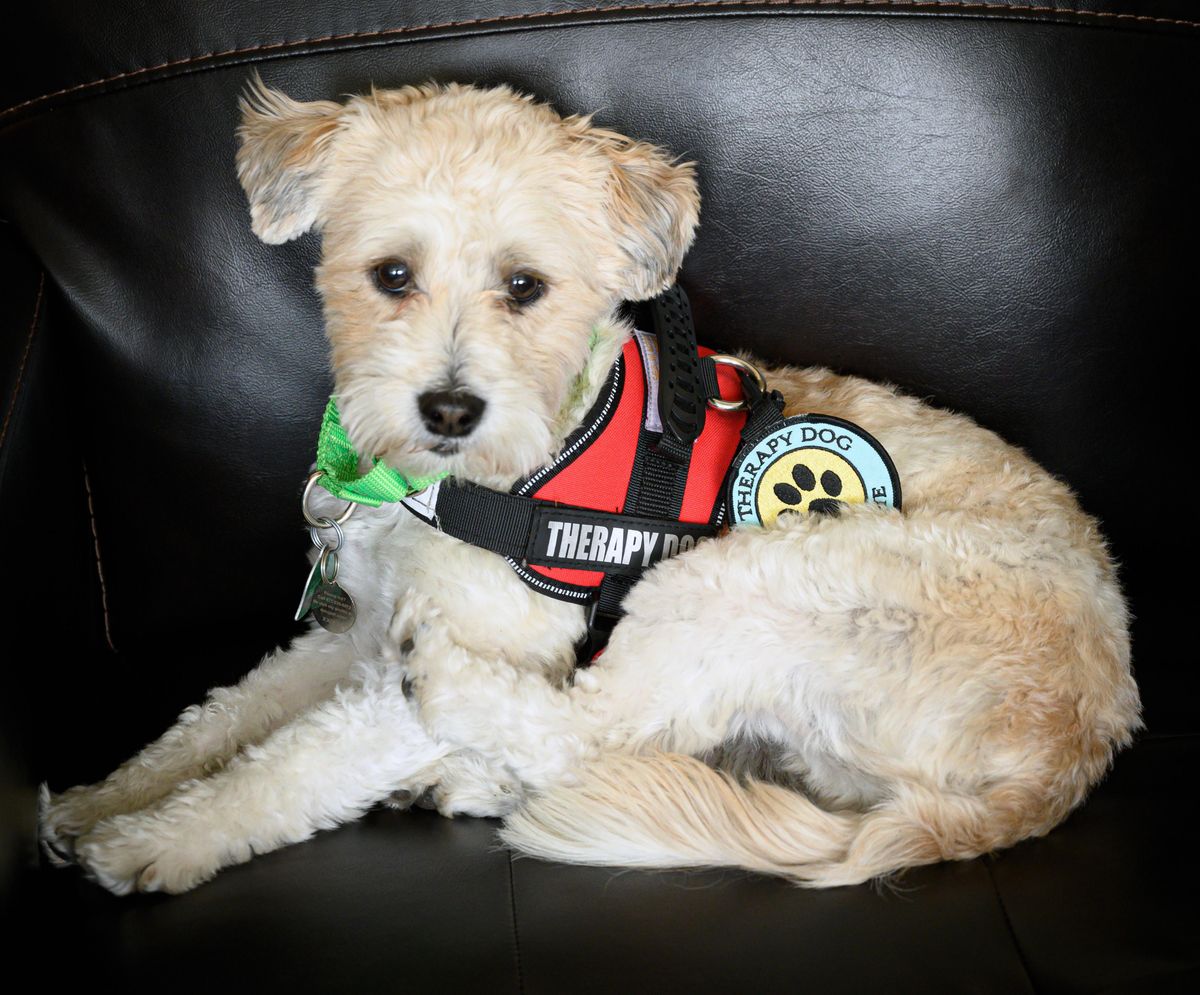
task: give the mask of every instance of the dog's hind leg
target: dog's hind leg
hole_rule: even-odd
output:
[[[935,520],[863,508],[835,521],[800,521],[760,533],[736,532],[659,568],[632,591],[627,616],[597,667],[576,679],[581,711],[605,716],[609,747],[569,782],[535,794],[508,820],[503,838],[529,853],[577,862],[662,867],[734,864],[818,887],[856,883],[928,862],[968,858],[1049,830],[1079,803],[1137,724],[1137,695],[1129,673],[1123,606],[1111,579],[1088,553],[1065,548],[1045,523],[1046,539],[957,515]],[[726,725],[770,730],[786,748],[789,764],[834,812],[800,792],[710,769],[693,755]]]
[[[422,728],[404,691],[401,669],[389,662],[355,664],[346,683],[329,698],[273,732],[259,744],[245,747],[219,771],[206,778],[184,782],[174,792],[145,810],[106,818],[76,842],[76,858],[87,874],[112,892],[123,895],[134,890],[179,893],[207,880],[220,870],[355,819],[399,789],[436,782],[437,768],[450,749],[432,740]]]
[[[137,811],[167,795],[181,782],[206,776],[226,764],[242,747],[258,742],[298,713],[331,696],[338,681],[344,679],[354,658],[349,640],[315,628],[297,639],[290,648],[269,655],[236,685],[211,690],[205,702],[186,709],[173,727],[97,784],[77,786],[55,796],[44,783],[40,788],[39,833],[45,851],[53,864],[70,861],[75,839],[109,816]]]

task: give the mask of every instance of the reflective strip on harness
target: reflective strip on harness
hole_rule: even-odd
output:
[[[617,516],[589,510],[545,505],[535,511],[533,531],[526,559],[530,564],[594,567],[606,573],[636,575],[661,560],[693,547],[698,539],[715,534],[717,528],[707,525],[692,525],[630,515]]]

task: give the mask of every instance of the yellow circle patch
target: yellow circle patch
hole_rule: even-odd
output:
[[[785,452],[762,473],[756,495],[758,520],[765,526],[773,524],[780,514],[788,512],[806,513],[810,511],[836,510],[836,505],[823,502],[863,503],[866,499],[865,486],[855,467],[841,455],[825,448],[808,447]]]
[[[879,442],[855,424],[832,416],[811,414],[787,417],[760,427],[754,436],[745,440],[730,469],[726,496],[730,525],[771,526],[785,513],[837,515],[842,504],[867,503],[901,510],[900,479],[888,454]]]

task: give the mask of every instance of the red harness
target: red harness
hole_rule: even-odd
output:
[[[627,342],[595,408],[555,461],[514,485],[513,493],[553,504],[612,513],[638,514],[637,502],[642,488],[634,486],[639,455],[664,431],[658,411],[658,341],[653,335],[639,331]],[[577,533],[559,534],[556,551],[574,539],[574,553],[594,558],[600,570],[511,562],[518,575],[544,593],[569,600],[590,600],[606,577],[603,567],[619,560],[623,564],[645,554],[646,536],[632,533],[647,531],[580,522]],[[703,430],[693,445],[680,507],[674,516],[679,522],[720,527],[725,515],[723,483],[738,447],[746,412],[707,410]],[[734,369],[719,366],[717,376],[723,399],[740,400],[742,387]],[[691,534],[664,533],[662,559],[695,543]],[[698,348],[700,357],[714,354],[712,349]],[[561,532],[574,527],[568,521]]]
[[[654,563],[690,548],[700,539],[718,534],[726,519],[726,478],[743,439],[765,417],[778,421],[782,400],[758,386],[752,396],[728,358],[720,362],[707,359],[714,351],[696,346],[687,297],[676,286],[650,303],[654,334],[636,331],[614,364],[594,406],[554,460],[502,492],[447,478],[402,501],[410,512],[444,533],[500,554],[525,582],[544,595],[590,607],[588,639],[580,654],[585,660],[599,647],[622,612],[621,603],[637,578]],[[739,410],[721,410],[711,404],[740,403]]]
[[[676,409],[659,404],[659,340],[649,333],[635,332],[614,365],[595,405],[555,460],[516,483],[507,494],[448,478],[402,501],[412,513],[443,532],[501,554],[523,581],[548,596],[581,604],[598,604],[609,615],[619,614],[619,604],[638,575],[655,563],[692,547],[698,539],[717,534],[725,519],[724,482],[747,418],[745,411],[703,410],[693,420],[694,442],[668,450],[661,412]],[[729,367],[711,364],[710,395],[737,402],[743,396],[738,374]],[[690,345],[697,359],[714,354]]]

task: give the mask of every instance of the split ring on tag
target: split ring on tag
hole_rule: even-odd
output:
[[[309,529],[311,539],[314,546],[318,549],[329,549],[335,551],[341,548],[344,540],[344,534],[339,524],[332,519],[322,517],[317,520],[319,524]],[[321,530],[332,529],[334,533],[334,540],[331,544],[321,534]]]
[[[326,546],[321,552],[318,562],[322,584],[332,585],[336,582],[338,571],[338,559],[336,551]]]

